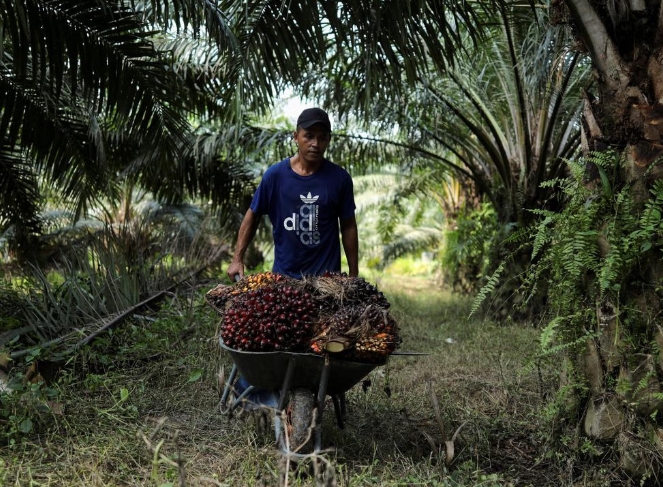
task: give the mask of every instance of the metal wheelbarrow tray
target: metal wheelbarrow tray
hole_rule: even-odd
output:
[[[304,353],[276,351],[270,352],[239,351],[228,347],[220,340],[220,347],[229,353],[235,364],[226,383],[221,401],[221,412],[230,414],[254,388],[280,392],[279,401],[275,417],[275,433],[282,452],[297,458],[298,454],[287,451],[280,441],[280,413],[285,409],[290,391],[305,389],[315,395],[315,406],[318,410],[315,425],[314,452],[321,451],[321,420],[327,394],[332,397],[338,426],[343,429],[343,419],[345,415],[345,393],[370,373],[373,369],[386,363],[386,357],[382,362],[372,363],[357,362],[329,356]],[[238,373],[251,384],[230,406],[226,407],[229,394]]]
[[[280,390],[288,376],[288,367],[293,367],[290,388],[305,388],[314,392],[318,391],[325,367],[328,360],[328,381],[326,385],[326,394],[333,395],[340,394],[347,391],[359,382],[375,368],[385,364],[387,360],[377,363],[368,363],[352,361],[335,357],[305,353],[276,351],[272,352],[257,352],[241,351],[229,348],[221,341],[220,346],[229,353],[240,374],[252,385],[259,388],[269,390]]]

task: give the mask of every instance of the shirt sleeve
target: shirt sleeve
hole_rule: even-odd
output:
[[[341,206],[340,219],[343,220],[354,216],[356,207],[354,197],[353,182],[351,177],[347,172],[344,179],[342,191],[343,193],[343,197],[341,202]]]
[[[268,169],[263,176],[259,185],[253,196],[250,206],[250,209],[261,216],[267,214],[268,214],[270,194],[271,194],[272,182],[272,172]]]

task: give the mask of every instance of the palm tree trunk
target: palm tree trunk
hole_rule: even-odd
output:
[[[570,359],[588,386],[585,399],[587,405],[583,420],[584,431],[591,438],[615,441],[619,451],[621,467],[630,474],[645,475],[656,469],[663,454],[662,441],[651,441],[647,447],[637,442],[649,438],[663,438],[663,429],[657,423],[656,412],[662,410],[663,344],[660,283],[663,278],[660,251],[655,242],[622,276],[621,286],[617,292],[603,294],[596,304],[596,324],[598,338],[588,340],[584,351]],[[564,0],[579,38],[592,59],[597,81],[597,97],[586,92],[582,124],[582,147],[585,154],[595,151],[616,150],[625,162],[615,174],[614,184],[628,189],[635,213],[639,214],[651,200],[651,189],[663,175],[663,166],[658,163],[663,151],[663,65],[661,61],[663,32],[659,25],[663,18],[641,10],[636,1],[629,4],[630,15],[618,19],[610,18],[600,4],[586,0]],[[598,194],[603,190],[599,167],[588,163],[585,173],[586,186]],[[600,254],[604,258],[611,250],[599,241]],[[630,38],[626,42],[618,35],[631,28]],[[590,276],[588,288],[596,282]],[[659,460],[651,462],[654,453]]]

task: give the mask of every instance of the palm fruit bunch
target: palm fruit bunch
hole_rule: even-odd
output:
[[[381,292],[373,285],[361,277],[351,277],[344,273],[331,273],[327,272],[322,276],[315,278],[312,284],[325,302],[329,306],[333,308],[350,306],[359,304],[365,306],[372,304],[380,307],[384,309],[388,309],[390,304],[382,292]]]
[[[339,309],[335,312],[322,317],[316,328],[316,334],[311,341],[311,350],[317,353],[322,353],[323,351],[336,352],[340,352],[351,347],[360,335],[362,328],[360,321],[363,309],[359,306],[347,306]]]
[[[295,283],[288,283],[284,280],[276,280],[271,284],[244,291],[231,300],[225,310],[221,326],[221,337],[226,345],[237,350],[250,351],[304,351],[308,349],[313,330],[313,323],[317,321],[319,305],[313,295],[302,286]]]
[[[236,283],[234,291],[235,295],[250,291],[281,282],[292,281],[290,277],[280,274],[267,271],[250,275],[246,275]]]
[[[362,278],[333,273],[297,280],[270,272],[247,276],[230,286],[218,286],[207,293],[205,297],[208,303],[223,316],[220,328],[221,338],[226,345],[237,350],[250,351],[290,351],[295,352],[334,353],[340,358],[380,363],[400,345],[398,325],[388,312],[389,304],[384,295]]]
[[[341,356],[352,360],[375,362],[383,362],[398,346],[401,342],[398,325],[387,309],[375,304],[355,304],[351,306],[341,308],[333,314],[322,317],[317,328],[316,336],[311,340],[311,350],[316,353],[328,352],[337,353]]]
[[[279,274],[271,272],[264,272],[251,275],[246,275],[241,279],[232,285],[221,284],[206,293],[205,298],[208,304],[218,312],[223,313],[229,301],[249,291],[261,288],[276,283],[290,281],[289,277]]]
[[[370,324],[370,331],[362,334],[356,341],[349,355],[355,360],[380,361],[386,356],[394,352],[401,342],[398,324],[388,311],[372,304],[365,309],[362,319],[365,323]]]

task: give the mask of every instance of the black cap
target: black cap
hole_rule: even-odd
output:
[[[323,110],[319,108],[309,108],[302,111],[297,120],[297,127],[309,128],[314,125],[319,123],[323,125],[331,133],[331,125],[328,114]]]

